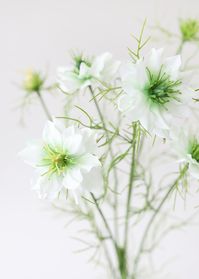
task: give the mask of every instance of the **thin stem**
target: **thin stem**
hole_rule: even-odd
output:
[[[108,233],[109,233],[110,238],[112,241],[115,247],[117,247],[117,244],[114,238],[108,223],[106,219],[104,214],[99,206],[99,205],[96,198],[95,197],[93,193],[90,193],[93,200],[100,215],[103,221]]]
[[[113,265],[112,260],[110,255],[106,244],[104,240],[105,239],[101,239],[103,238],[98,236],[102,236],[101,230],[98,227],[96,223],[94,218],[90,219],[89,220],[91,225],[94,229],[96,231],[96,235],[98,239],[102,244],[103,250],[104,248],[104,253],[108,263],[108,267],[110,268],[110,272],[112,273],[114,279],[116,277],[115,272],[114,266]],[[84,203],[86,207],[86,209],[89,211],[90,210],[86,202]]]
[[[104,130],[107,130],[106,127],[105,121],[104,120],[103,115],[100,108],[98,103],[94,94],[94,92],[91,86],[89,86],[89,89],[90,91],[94,102],[98,113],[103,126]]]
[[[109,252],[104,242],[105,241],[102,241],[102,245],[104,250],[105,255],[107,259],[109,268],[110,268],[110,270],[114,277],[112,278],[115,278],[115,271],[112,263],[111,258],[109,254]]]
[[[183,40],[181,40],[181,41],[178,48],[177,49],[176,54],[181,54],[184,46],[185,41]]]
[[[123,276],[122,271],[120,267],[121,267],[121,251],[117,244],[117,243],[114,237],[107,221],[104,214],[99,206],[99,205],[96,198],[95,197],[93,193],[90,193],[93,200],[99,213],[106,228],[107,232],[108,232],[114,248],[118,262],[119,266],[119,270],[121,274],[122,278],[123,279]]]
[[[143,234],[143,236],[140,242],[140,248],[139,246],[137,257],[135,258],[134,267],[134,273],[132,277],[132,279],[135,279],[135,274],[136,276],[138,264],[146,242],[150,229],[156,218],[158,214],[162,208],[170,194],[174,189],[181,179],[182,179],[186,172],[188,168],[188,165],[185,165],[177,179],[175,181],[168,190],[157,208],[149,221],[147,226]]]
[[[115,193],[114,198],[114,228],[116,240],[117,241],[119,236],[118,227],[118,199],[117,195],[118,191],[118,177],[116,169],[115,168],[113,169],[114,175],[114,185],[115,185],[114,189]],[[94,94],[94,92],[91,86],[89,86],[89,89],[90,91],[95,105],[100,119],[102,123],[102,126],[106,134],[106,136],[109,142],[109,136],[105,121],[99,105]],[[114,157],[114,153],[112,148],[111,143],[109,143],[110,153],[111,159],[115,158]]]
[[[128,273],[127,268],[127,264],[126,260],[128,252],[127,253],[128,243],[128,238],[129,232],[128,234],[129,228],[129,221],[130,209],[133,186],[133,183],[135,174],[136,158],[136,151],[137,141],[136,136],[137,138],[137,123],[135,123],[133,129],[133,140],[132,151],[132,155],[131,164],[129,181],[127,197],[126,208],[125,224],[124,233],[124,252],[125,260],[124,258],[125,263],[124,267],[125,269],[124,273]]]
[[[38,91],[36,92],[39,99],[42,107],[48,119],[48,120],[52,121],[52,119],[51,114],[50,114],[48,109],[46,105],[40,92],[41,91]]]

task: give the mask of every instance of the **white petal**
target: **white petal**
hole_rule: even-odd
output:
[[[62,178],[55,175],[52,176],[48,178],[47,176],[40,177],[37,182],[37,183],[34,188],[37,192],[38,193],[40,198],[45,199],[52,200],[58,197],[58,195],[62,188]]]
[[[57,80],[60,87],[63,91],[68,93],[72,93],[76,91],[81,88],[82,84],[82,82],[81,80],[76,73],[73,72],[73,68],[69,68],[70,67],[66,68],[59,68],[58,71],[58,75]]]
[[[129,64],[131,65],[126,65],[126,71],[123,70],[122,74],[121,72],[122,83],[122,87],[127,94],[131,96],[133,96],[139,94],[138,90],[139,91],[142,92],[148,81],[148,77],[145,65],[144,64],[142,59],[141,59],[135,64],[137,65]]]
[[[101,79],[105,81],[110,83],[110,82],[113,78],[117,77],[117,74],[119,70],[119,68],[121,64],[121,62],[119,61],[110,61],[106,66],[103,71]]]
[[[179,74],[179,72],[181,65],[181,56],[179,55],[175,55],[177,56],[170,57],[166,59],[165,58],[164,65],[164,69],[170,76],[171,80],[175,80],[174,81],[178,78]]]
[[[64,151],[68,151],[69,153],[74,155],[75,154],[76,154],[82,150],[83,148],[81,144],[82,142],[82,135],[80,134],[76,134],[76,135],[65,137],[63,134],[63,147]]]
[[[88,172],[94,167],[101,166],[101,164],[98,158],[95,156],[91,154],[86,154],[82,156],[79,161],[78,164],[81,168],[82,169]]]
[[[96,131],[90,130],[92,129],[84,128],[81,130],[82,136],[82,144],[81,148],[82,148],[80,151],[82,150],[82,153],[89,153],[96,154],[98,149],[97,144],[97,135]]]
[[[104,189],[103,188],[103,180],[102,169],[99,167],[95,167],[97,168],[93,168],[89,173],[84,174],[83,180],[82,183],[82,187],[83,191],[86,191],[91,192],[98,195],[102,193]]]
[[[122,68],[121,66],[121,71],[122,87],[124,90],[128,95],[132,95],[131,92],[134,91],[137,86],[138,82],[137,81],[137,69],[135,65],[131,64],[123,64]]]
[[[119,61],[114,61],[111,53],[106,52],[99,56],[94,59],[91,69],[92,75],[102,81],[106,82],[111,83],[112,79],[117,76],[116,75],[119,69],[121,62]]]
[[[104,69],[104,65],[106,61],[112,58],[112,55],[110,53],[106,52],[101,55],[96,57],[93,62],[91,70],[93,75],[94,75],[94,76],[99,78],[100,76],[101,71]]]
[[[45,144],[49,144],[50,146],[54,148],[62,146],[62,135],[59,130],[58,130],[53,122],[49,121],[48,121],[44,129],[43,134],[43,139],[45,143]]]
[[[133,99],[133,98],[126,94],[125,94],[121,96],[120,96],[118,100],[118,109],[123,112],[134,108]]]
[[[41,143],[37,142],[39,143],[34,142],[36,143],[31,143],[23,150],[19,153],[19,156],[23,158],[26,163],[34,167],[38,166],[37,165],[41,160],[43,152],[42,151],[42,147]]]
[[[71,191],[73,195],[76,205],[79,204],[79,197],[78,192],[74,189],[75,190],[72,189]]]
[[[83,177],[82,179],[82,175],[79,169],[78,168],[74,168],[69,170],[64,174],[63,183],[64,187],[67,189],[75,189],[79,187],[80,187]]]
[[[66,119],[59,119],[55,117],[53,117],[53,122],[57,130],[61,133],[64,133],[62,132],[66,129],[65,120]]]
[[[159,72],[160,69],[162,64],[162,58],[163,50],[162,48],[158,49],[155,49],[153,48],[150,53],[147,62],[146,60],[146,64],[150,71],[155,72],[155,73]]]
[[[90,75],[90,67],[86,64],[82,62],[80,65],[79,76],[80,79],[84,79],[89,77]]]
[[[75,133],[75,127],[74,126],[70,126],[66,128],[63,130],[63,136],[67,138],[68,137],[73,136]]]
[[[199,179],[199,164],[197,163],[193,164],[190,164],[189,167],[189,171],[192,176],[197,179]]]

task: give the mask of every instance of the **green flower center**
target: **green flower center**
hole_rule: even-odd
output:
[[[181,94],[179,90],[179,86],[182,82],[178,80],[177,81],[173,81],[171,80],[169,75],[162,71],[162,66],[158,74],[152,74],[148,68],[146,68],[148,76],[149,81],[145,88],[145,93],[147,97],[153,104],[164,105],[172,100],[180,101],[179,100],[177,95]]]
[[[91,64],[87,61],[84,59],[80,57],[78,59],[78,56],[75,60],[75,68],[79,70],[80,70],[80,67],[82,63],[86,64],[87,66],[91,66]]]
[[[44,156],[42,160],[41,167],[47,167],[48,169],[48,171],[43,175],[47,174],[50,175],[56,173],[59,175],[65,171],[66,169],[70,168],[76,164],[77,162],[77,157],[73,155],[70,155],[69,153],[58,150],[56,150],[50,146],[49,145],[45,145],[44,148]]]
[[[79,74],[80,68],[82,63],[89,67],[91,67],[91,62],[87,59],[85,58],[81,55],[77,56],[75,56],[74,59],[74,72],[77,74]]]
[[[195,137],[191,142],[189,148],[189,152],[191,155],[192,159],[196,160],[199,164],[199,143]]]

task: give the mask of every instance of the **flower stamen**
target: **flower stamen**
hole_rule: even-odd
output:
[[[192,158],[193,159],[197,161],[199,164],[199,143],[195,137],[191,142],[190,144],[189,151],[190,154]]]
[[[180,90],[178,88],[181,83],[181,81],[180,80],[174,81],[171,80],[169,75],[164,72],[162,72],[162,66],[158,74],[159,75],[152,74],[148,68],[146,68],[148,76],[149,81],[145,88],[145,93],[147,97],[153,104],[164,105],[169,102],[173,99],[174,100],[179,101],[178,96],[178,95],[181,94]]]
[[[42,167],[46,167],[49,169],[42,175],[53,175],[51,174],[56,173],[59,175],[65,171],[66,169],[71,167],[75,165],[76,161],[77,158],[73,155],[69,154],[69,153],[53,149],[51,146],[47,145],[45,145],[43,149],[45,154],[44,158],[42,159],[42,163],[38,166]]]

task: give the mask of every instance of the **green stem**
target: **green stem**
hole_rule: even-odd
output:
[[[181,40],[179,47],[177,49],[176,54],[181,54],[184,46],[185,41],[183,40]]]
[[[93,193],[90,193],[93,200],[100,215],[106,228],[106,229],[109,234],[109,236],[113,244],[116,251],[117,253],[118,251],[118,247],[116,241],[113,236],[112,232],[106,219],[104,214],[101,209],[98,203],[96,198],[95,197]]]
[[[115,278],[115,271],[112,263],[111,256],[110,257],[109,252],[106,245],[105,245],[104,241],[102,241],[102,245],[104,250],[105,255],[107,259],[108,265],[110,269],[111,274],[112,272],[113,278]]]
[[[188,169],[188,165],[186,164],[180,173],[180,174],[178,177],[168,190],[157,208],[149,221],[147,226],[143,234],[143,236],[140,242],[140,246],[138,250],[138,253],[135,259],[134,266],[134,273],[132,277],[132,279],[135,279],[136,277],[137,269],[142,252],[143,252],[146,241],[151,227],[153,224],[158,214],[162,208],[170,194],[175,188],[176,186],[183,177]]]
[[[109,234],[110,237],[113,242],[114,246],[117,246],[116,242],[112,234],[111,230],[107,221],[104,214],[103,213],[100,207],[99,206],[99,205],[96,198],[95,197],[93,193],[91,193],[91,196],[93,200],[100,215]]]
[[[133,136],[132,155],[131,164],[129,181],[127,197],[126,208],[125,224],[124,233],[124,260],[123,269],[124,267],[123,274],[125,274],[125,279],[128,274],[127,261],[128,260],[126,260],[128,256],[128,250],[129,226],[130,208],[133,189],[133,184],[135,173],[136,160],[136,156],[137,138],[136,140],[137,134],[137,123],[135,123],[133,127]]]
[[[99,206],[99,205],[93,193],[90,193],[93,200],[99,213],[106,228],[107,232],[108,232],[114,248],[117,260],[118,260],[119,270],[122,279],[125,279],[125,277],[123,277],[123,271],[122,267],[123,259],[123,249],[120,248],[117,244],[116,240],[114,238],[108,223],[106,219],[104,214]]]
[[[52,119],[51,114],[50,114],[48,109],[46,105],[40,92],[41,91],[38,91],[36,92],[39,99],[42,107],[48,119],[48,120],[52,121]]]
[[[118,191],[118,177],[116,169],[114,167],[113,173],[114,171],[114,185],[115,185],[114,189],[115,193],[114,198],[114,228],[116,240],[117,241],[119,236],[118,227],[118,199],[117,195]],[[109,136],[105,121],[99,105],[94,94],[94,92],[91,86],[89,86],[89,89],[95,105],[101,122],[102,122],[102,126],[106,134],[107,139],[109,142]],[[110,153],[111,159],[115,158],[114,157],[114,153],[112,148],[111,143],[109,143]]]
[[[123,267],[124,257],[123,249],[119,247],[115,239],[114,238],[108,223],[106,219],[104,214],[99,206],[99,205],[93,193],[90,193],[93,200],[100,215],[107,231],[112,242],[114,250],[115,250],[116,259],[118,260],[118,266],[119,272],[121,276],[121,279],[126,279],[126,277],[124,277]]]
[[[101,231],[98,227],[95,221],[95,218],[91,218],[90,220],[89,218],[89,221],[91,225],[94,230],[95,232],[96,230],[96,235],[98,239],[102,244],[103,250],[104,248],[104,253],[108,263],[108,266],[113,277],[114,279],[115,277],[115,271],[110,254],[109,253],[107,246],[104,240],[104,237],[102,240],[102,235]],[[86,210],[89,212],[90,209],[89,208],[87,203],[85,201]],[[93,214],[92,215],[93,217]]]

